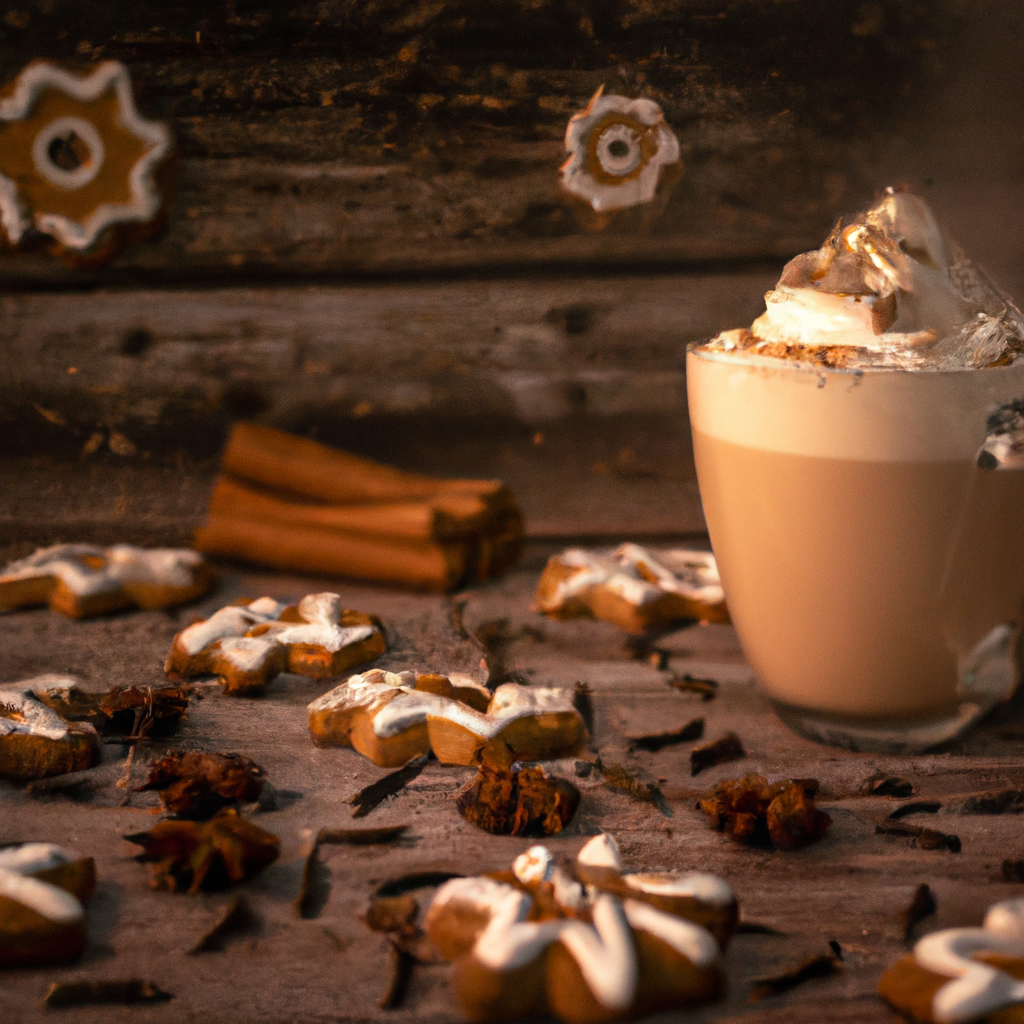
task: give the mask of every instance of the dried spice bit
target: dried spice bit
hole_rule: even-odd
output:
[[[239,754],[208,753],[199,751],[172,751],[150,765],[149,776],[143,785],[136,787],[136,791],[158,790],[163,807],[171,813],[200,820],[208,818],[226,806],[237,803],[252,803],[259,798],[263,785],[263,769],[250,759]]]
[[[730,835],[733,839],[748,845],[794,850],[810,845],[822,838],[832,820],[828,814],[816,808],[813,799],[818,787],[817,779],[782,780],[770,786],[763,776],[751,774],[741,778],[723,781],[716,786],[696,805],[710,816],[713,827]]]
[[[205,933],[189,951],[190,954],[222,950],[230,937],[247,933],[258,925],[259,920],[243,896],[238,896],[229,903],[225,911],[211,929]]]
[[[625,734],[630,741],[630,749],[639,749],[651,752],[657,752],[667,746],[702,738],[704,731],[705,722],[704,718],[697,718],[673,730],[644,734]]]
[[[253,876],[278,857],[279,838],[239,817],[228,808],[208,822],[162,821],[148,832],[125,836],[127,840],[143,847],[144,852],[136,857],[138,861],[151,863],[151,884],[155,889],[186,890],[192,895],[202,887],[209,889],[223,888]]]
[[[303,919],[312,919],[318,917],[329,895],[329,884],[326,878],[327,870],[319,861],[319,843],[314,841],[304,863],[300,891],[294,903],[296,914]]]
[[[635,800],[655,805],[665,817],[672,817],[673,813],[659,787],[653,783],[643,783],[636,779],[621,764],[614,764],[606,766],[599,764],[597,766],[602,775],[603,781],[611,788],[624,792]]]
[[[387,991],[378,1004],[381,1009],[397,1009],[403,1004],[412,975],[415,960],[410,953],[392,945],[393,969],[392,978]]]
[[[594,711],[591,688],[585,682],[577,681],[574,690],[573,705],[583,721],[590,736],[594,736]]]
[[[876,834],[908,837],[914,840],[913,845],[920,849],[930,850],[941,849],[946,849],[954,853],[961,852],[962,844],[958,836],[931,829],[899,822],[888,824],[876,824]]]
[[[396,794],[419,775],[429,760],[430,754],[424,754],[415,758],[402,767],[388,774],[349,797],[346,802],[353,806],[352,816],[356,818],[365,816],[385,800]]]
[[[1001,867],[1001,876],[1005,881],[1019,883],[1024,882],[1024,859],[1018,859],[1008,858],[1003,860]]]
[[[841,945],[838,941],[833,939],[829,941],[828,945],[837,959],[842,960],[843,958],[843,953]]]
[[[684,674],[683,676],[674,678],[669,682],[672,687],[680,691],[694,693],[699,695],[706,701],[716,698],[719,684],[715,680],[695,677],[689,674]]]
[[[898,820],[911,815],[919,813],[936,813],[941,809],[942,805],[940,801],[926,801],[922,800],[903,805],[895,809],[887,816],[889,820]]]
[[[361,829],[321,829],[316,835],[316,845],[331,844],[372,845],[392,842],[402,837],[408,830],[410,825],[403,825]]]
[[[123,736],[130,740],[151,736],[158,737],[168,736],[174,733],[186,711],[193,691],[189,685],[143,686],[118,686],[107,693],[100,702],[100,710],[107,723],[100,727],[101,731]]]
[[[49,1007],[62,1008],[101,1004],[114,1004],[127,1005],[170,1001],[174,997],[151,982],[138,979],[122,980],[68,982],[51,984],[43,999],[43,1004]]]
[[[488,744],[481,752],[481,761],[476,778],[461,789],[456,799],[456,807],[466,820],[487,832],[498,835],[554,835],[562,831],[572,819],[580,800],[579,791],[567,780],[550,776],[541,766],[517,767],[507,746],[499,741]]]
[[[788,971],[778,975],[755,980],[748,998],[750,1002],[757,1002],[765,998],[786,992],[800,984],[811,979],[827,977],[837,973],[841,970],[836,956],[831,953],[816,956]]]
[[[967,798],[959,808],[959,813],[981,815],[1011,813],[1015,814],[1024,812],[1024,790],[1012,789],[1004,789],[995,791],[977,794]]]
[[[914,930],[919,923],[936,912],[937,906],[934,896],[927,884],[921,883],[917,887],[909,905],[905,908],[901,915],[901,922],[904,926],[903,936],[905,941],[909,942],[913,939]]]
[[[695,776],[706,768],[741,759],[747,756],[740,740],[736,734],[730,732],[716,741],[694,749],[690,754],[691,776]]]
[[[873,796],[886,796],[904,798],[911,796],[914,792],[913,784],[897,777],[885,776],[873,776],[863,783],[861,790],[864,795]]]

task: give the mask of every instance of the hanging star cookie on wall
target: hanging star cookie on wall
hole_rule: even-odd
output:
[[[106,262],[124,245],[156,230],[169,191],[160,182],[174,146],[167,126],[141,118],[136,109],[127,67],[116,61],[103,62],[85,77],[73,74],[45,61],[31,63],[0,95],[0,240],[22,248],[46,235],[59,256],[76,265]]]

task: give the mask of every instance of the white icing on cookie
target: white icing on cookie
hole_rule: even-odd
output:
[[[283,624],[272,627],[270,631],[278,643],[288,645],[297,644],[317,646],[333,654],[347,646],[367,640],[374,634],[375,630],[369,626],[342,627],[334,624],[314,622],[303,624]]]
[[[256,672],[261,670],[269,658],[279,646],[274,639],[266,636],[252,637],[239,636],[224,638],[216,642],[216,650],[236,669],[241,672]]]
[[[588,867],[601,868],[608,868],[621,872],[623,866],[617,842],[611,834],[603,833],[588,841],[578,854],[576,859],[578,864]]]
[[[517,879],[525,885],[532,885],[546,881],[550,881],[555,869],[554,861],[548,849],[541,845],[536,845],[517,857],[513,863],[512,870]]]
[[[306,709],[311,713],[316,713],[360,707],[367,707],[371,712],[383,708],[400,694],[409,691],[408,676],[412,675],[415,682],[415,673],[393,673],[378,669],[355,675],[310,703]]]
[[[717,962],[720,954],[718,944],[707,929],[692,922],[663,912],[640,901],[625,900],[624,907],[627,920],[634,929],[646,932],[668,944],[698,967],[707,967]]]
[[[71,858],[64,850],[53,844],[32,843],[0,850],[0,897],[6,897],[25,906],[55,923],[66,924],[82,920],[84,915],[82,904],[75,896],[50,883],[31,877],[35,873],[70,862]]]
[[[218,640],[228,637],[240,637],[256,626],[272,622],[274,617],[264,612],[255,610],[250,606],[227,606],[217,611],[209,618],[186,628],[176,637],[176,643],[187,655],[194,656]]]
[[[118,545],[108,549],[82,544],[64,544],[38,550],[26,558],[8,565],[0,576],[0,582],[55,576],[76,596],[85,597],[115,591],[128,583],[141,583],[178,588],[190,587],[194,581],[194,570],[204,561],[199,554],[189,549],[144,549],[127,545]]]
[[[68,725],[57,713],[40,701],[27,689],[23,688],[25,684],[20,684],[18,689],[0,689],[0,737],[15,735],[37,736],[50,740],[61,740],[68,736]]]
[[[627,886],[638,891],[654,895],[691,897],[700,901],[719,906],[729,906],[735,899],[734,893],[726,882],[714,875],[702,872],[690,872],[682,874],[660,873],[627,874],[622,877]]]

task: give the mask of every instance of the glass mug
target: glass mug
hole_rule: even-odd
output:
[[[1024,468],[980,454],[998,410],[1024,395],[1024,364],[950,371],[824,369],[804,363],[690,347],[687,357],[688,400],[697,475],[705,516],[733,623],[758,682],[789,726],[814,739],[851,749],[908,752],[927,749],[956,735],[1013,691],[1017,682],[1017,628],[1024,603]]]

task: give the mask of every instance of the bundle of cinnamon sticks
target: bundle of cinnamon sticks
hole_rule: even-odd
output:
[[[207,523],[196,532],[195,545],[201,552],[232,557],[279,568],[403,584],[422,589],[445,590],[494,577],[512,567],[520,555],[523,533],[522,518],[512,492],[498,481],[435,478],[407,472],[265,426],[241,422],[232,429],[222,463],[222,472],[211,497]]]

